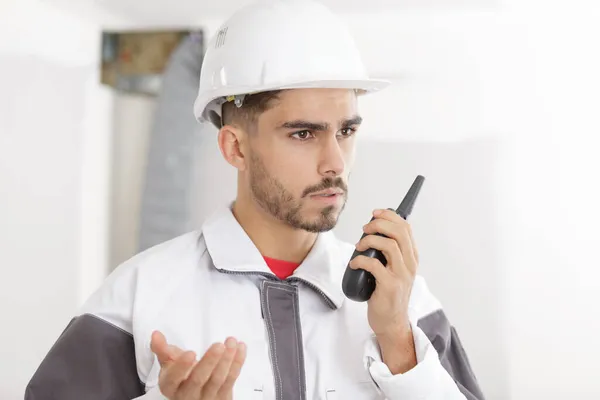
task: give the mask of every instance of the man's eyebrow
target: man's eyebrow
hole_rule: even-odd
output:
[[[305,120],[295,120],[291,121],[288,121],[280,125],[278,129],[303,129],[313,131],[326,131],[330,129],[330,124],[323,122],[313,122]],[[359,116],[355,116],[348,119],[344,119],[340,122],[341,128],[346,128],[355,125],[360,125],[363,119]]]
[[[312,122],[304,120],[294,120],[286,122],[279,126],[280,129],[304,129],[312,131],[325,131],[329,129],[329,124],[321,122]]]
[[[357,115],[349,119],[346,119],[341,122],[341,126],[344,128],[355,125],[359,125],[362,123],[363,119],[363,118]]]

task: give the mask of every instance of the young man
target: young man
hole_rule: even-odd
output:
[[[145,399],[197,400],[246,399],[300,400],[305,399],[431,399],[484,399],[456,333],[421,277],[416,274],[419,258],[409,224],[391,210],[374,210],[375,220],[363,228],[369,234],[355,246],[341,242],[331,234],[348,196],[347,178],[353,162],[357,132],[361,123],[357,95],[382,88],[386,83],[369,79],[348,30],[327,10],[313,1],[277,1],[257,3],[237,12],[215,35],[205,56],[195,112],[199,121],[210,121],[219,128],[218,143],[224,158],[239,171],[237,199],[209,218],[200,229],[143,252],[116,269],[71,322],[31,380],[24,398],[72,400]],[[369,302],[361,303],[343,298],[341,279],[354,248],[382,250],[388,262],[386,266],[374,259],[358,256],[350,266],[372,272],[378,284]]]

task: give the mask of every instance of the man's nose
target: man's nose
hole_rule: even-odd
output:
[[[332,134],[323,144],[319,166],[319,173],[323,176],[339,176],[343,174],[345,167],[345,160],[343,151],[336,136]]]

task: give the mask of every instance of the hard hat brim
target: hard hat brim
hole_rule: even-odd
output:
[[[260,87],[236,87],[234,91],[233,88],[229,87],[214,91],[196,99],[194,106],[194,115],[199,122],[210,121],[207,111],[208,106],[216,100],[235,95],[244,95],[275,90],[298,89],[316,88],[331,89],[350,89],[358,91],[361,94],[367,94],[379,91],[389,86],[391,82],[387,80],[379,79],[363,79],[345,80],[333,79],[331,80],[325,80],[305,81],[288,83],[280,85],[271,85]]]

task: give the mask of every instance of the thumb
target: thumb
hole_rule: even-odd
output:
[[[167,363],[175,359],[177,355],[173,346],[168,345],[165,336],[159,331],[154,331],[151,338],[151,345],[150,345],[152,352],[156,355],[161,366],[162,367]]]

